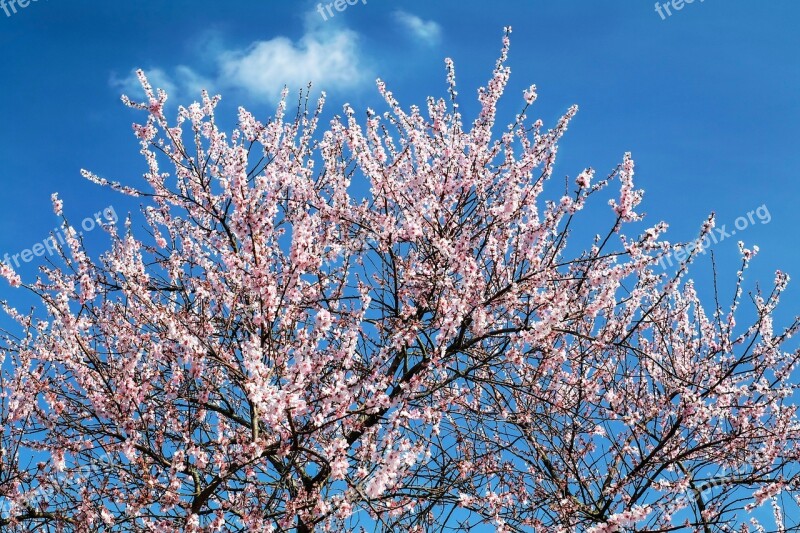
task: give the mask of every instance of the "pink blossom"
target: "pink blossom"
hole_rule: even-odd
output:
[[[51,200],[53,207],[54,213],[58,216],[62,216],[63,212],[63,201],[58,198],[58,193],[53,193],[51,196]]]

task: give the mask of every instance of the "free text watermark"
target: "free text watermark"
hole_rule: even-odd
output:
[[[655,4],[655,11],[658,13],[662,20],[666,20],[666,18],[672,16],[673,11],[681,11],[685,5],[694,3],[695,0],[667,0],[663,2],[657,1]],[[705,0],[698,0],[702,3]]]
[[[49,237],[15,254],[5,253],[1,261],[9,266],[20,267],[20,260],[25,263],[29,263],[35,257],[41,257],[46,254],[51,256],[57,253],[60,246],[65,245],[65,241],[64,228],[56,227]],[[113,206],[110,205],[99,212],[94,213],[92,217],[87,217],[82,221],[80,226],[83,231],[77,231],[78,235],[82,235],[85,232],[90,232],[98,226],[110,223],[112,224],[118,222],[118,217]]]
[[[325,21],[335,16],[333,9],[339,12],[343,12],[349,5],[355,5],[359,3],[367,4],[367,0],[335,0],[334,2],[322,3],[317,4],[316,10]]]
[[[682,246],[676,246],[671,253],[663,257],[659,261],[659,265],[664,269],[673,266],[673,258],[680,264],[689,257],[694,250],[705,255],[710,247],[732,236],[736,235],[737,231],[742,231],[755,224],[756,220],[762,224],[768,224],[771,220],[771,215],[765,203],[760,206],[749,211],[744,215],[737,217],[733,223],[734,228],[730,228],[725,224],[714,228],[702,238],[700,242],[692,242]]]
[[[39,0],[0,0],[0,7],[6,15],[8,17],[12,16],[12,14],[16,14],[18,8],[23,9],[29,6],[31,2],[36,2]]]

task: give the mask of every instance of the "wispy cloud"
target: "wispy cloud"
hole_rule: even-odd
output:
[[[136,69],[131,69],[127,76],[120,78],[116,73],[112,73],[110,78],[109,83],[113,88],[118,89],[124,94],[134,97],[140,97],[143,95],[141,86],[136,74]],[[169,94],[174,94],[177,88],[170,76],[161,68],[144,69],[152,85],[164,90]]]
[[[160,67],[147,68],[143,69],[151,85],[155,88],[163,89],[172,97],[186,94],[199,95],[200,91],[205,88],[210,92],[214,91],[217,85],[215,81],[199,75],[189,67],[184,65],[178,65],[169,73]],[[110,83],[112,87],[133,98],[142,98],[144,94],[136,73],[136,69],[132,69],[127,76],[120,78],[115,74],[111,74]]]
[[[313,82],[316,88],[324,90],[353,88],[365,81],[363,73],[359,66],[359,55],[357,45],[358,35],[351,30],[341,30],[333,33],[306,33],[296,44],[284,37],[254,43],[244,51],[225,52],[220,59],[221,81],[230,86],[244,89],[254,97],[273,101],[277,100],[284,85],[293,90],[303,87],[309,82]]]
[[[403,26],[412,33],[414,37],[421,40],[427,44],[434,44],[438,42],[441,36],[441,26],[433,20],[425,20],[417,16],[402,10],[396,10],[394,14],[395,19]]]
[[[205,76],[188,66],[182,65],[171,68],[156,66],[144,70],[152,85],[164,89],[173,97],[197,97],[203,87],[213,93],[224,90],[242,90],[254,99],[275,103],[279,98],[284,85],[294,93],[312,82],[315,89],[331,91],[358,87],[372,78],[366,75],[358,45],[358,33],[348,29],[325,30],[311,26],[297,42],[283,36],[255,42],[244,49],[227,49],[223,47],[214,47],[214,54],[210,59],[212,74]],[[111,86],[133,97],[140,97],[142,92],[133,69],[126,77],[111,76]]]

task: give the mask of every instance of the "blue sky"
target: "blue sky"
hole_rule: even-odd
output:
[[[761,246],[751,279],[770,283],[777,267],[800,279],[800,253],[797,245],[800,141],[800,33],[796,29],[800,6],[796,1],[696,0],[662,19],[652,2],[408,0],[368,0],[322,16],[314,2],[172,0],[168,1],[40,0],[0,15],[0,187],[0,255],[17,253],[43,240],[58,222],[50,207],[50,193],[59,191],[73,225],[111,205],[121,217],[139,204],[83,180],[78,171],[85,167],[108,179],[138,185],[145,167],[129,125],[142,117],[120,104],[122,92],[137,93],[130,74],[135,67],[145,68],[153,82],[171,90],[171,102],[187,104],[198,98],[201,86],[224,95],[219,114],[224,125],[233,123],[236,107],[242,104],[263,119],[272,112],[279,89],[287,83],[294,93],[310,79],[329,94],[327,113],[339,113],[344,102],[384,110],[373,80],[383,77],[403,104],[422,104],[426,95],[445,96],[444,57],[455,59],[461,99],[468,113],[477,87],[487,79],[498,53],[503,26],[513,26],[510,62],[512,77],[505,108],[510,114],[519,109],[522,89],[536,82],[540,95],[531,115],[550,125],[574,102],[581,108],[563,141],[556,175],[575,175],[587,165],[605,175],[631,150],[637,165],[637,184],[647,190],[643,207],[650,221],[667,220],[670,240],[690,239],[711,209],[730,231],[736,219],[761,206],[769,212],[769,224],[758,219],[736,235],[714,246],[722,272],[733,273],[738,266],[736,240]],[[796,282],[785,298],[784,313],[797,313],[800,291]],[[29,280],[44,260],[37,256],[19,270]],[[24,302],[24,296],[2,283],[0,298]]]

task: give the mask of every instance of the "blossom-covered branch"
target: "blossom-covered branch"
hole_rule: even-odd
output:
[[[772,317],[789,277],[778,271],[771,290],[753,295],[752,323],[739,326],[744,271],[755,251],[744,249],[733,302],[702,303],[687,273],[691,255],[669,276],[656,265],[673,247],[662,239],[666,223],[644,227],[630,154],[603,180],[586,168],[560,192],[552,179],[558,143],[578,109],[573,106],[551,130],[526,116],[537,95],[533,85],[516,101],[522,110],[506,129],[496,127],[498,104],[508,81],[508,34],[490,80],[478,93],[480,110],[470,125],[461,116],[452,61],[446,62],[449,97],[406,108],[378,81],[388,112],[367,111],[362,120],[349,105],[324,128],[320,125],[324,95],[314,107],[302,99],[296,115],[287,119],[286,93],[274,117],[263,123],[241,108],[238,128],[229,135],[219,130],[214,113],[219,98],[208,95],[167,119],[166,96],[140,75],[148,100],[125,103],[147,115],[134,129],[148,166],[145,185],[122,185],[85,172],[86,178],[143,199],[147,232],[111,226],[109,251],[94,261],[74,236],[66,239],[63,269],[45,268],[41,280],[26,284],[5,264],[0,275],[38,295],[47,319],[7,309],[22,331],[7,337],[4,349],[1,496],[12,505],[0,523],[11,532],[46,524],[63,531],[345,531],[363,526],[383,531],[465,531],[484,523],[500,531],[758,531],[752,508],[797,494],[798,426],[794,397],[799,352],[784,348],[799,324],[776,330]],[[590,197],[603,195],[618,180],[606,228],[584,247],[572,244],[570,231]],[[715,227],[711,217],[700,230],[699,242]]]

